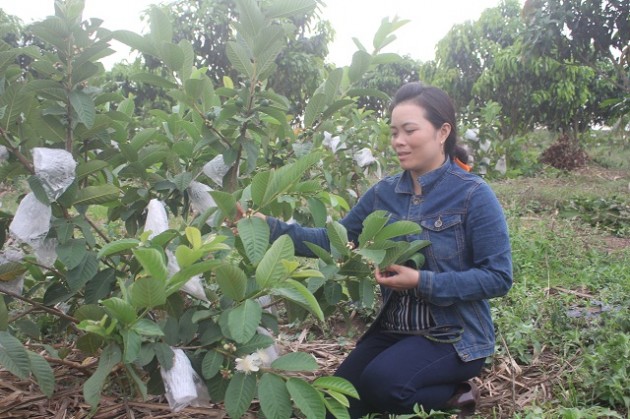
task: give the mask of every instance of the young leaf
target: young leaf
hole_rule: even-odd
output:
[[[272,362],[271,367],[275,369],[287,371],[314,371],[318,369],[318,365],[314,357],[310,354],[302,352],[292,352],[281,356]]]
[[[30,368],[37,381],[38,384],[43,394],[50,398],[53,394],[55,386],[55,378],[54,373],[48,362],[41,355],[27,350],[30,364]]]
[[[193,249],[197,249],[201,248],[202,244],[201,233],[198,228],[190,227],[186,227],[185,232],[188,241],[191,245]]]
[[[241,418],[250,406],[254,396],[256,388],[256,379],[254,375],[245,374],[241,373],[237,373],[229,382],[225,396],[225,406],[230,418]]]
[[[142,277],[133,283],[130,290],[130,299],[133,306],[137,308],[151,308],[162,305],[166,303],[165,283],[152,277]]]
[[[0,364],[11,373],[22,379],[26,379],[31,371],[30,366],[29,357],[27,351],[23,346],[20,341],[7,332],[3,331],[0,331]]]
[[[287,273],[283,265],[279,261],[283,259],[294,259],[294,247],[291,239],[288,235],[283,235],[276,240],[267,251],[258,266],[255,275],[256,281],[259,286],[264,289],[273,286],[273,284],[283,279]]]
[[[270,418],[287,419],[291,417],[292,411],[291,398],[284,381],[281,377],[266,372],[260,379],[258,387],[258,395],[262,411],[266,417]]]
[[[102,352],[97,369],[89,379],[83,384],[83,392],[84,398],[89,405],[95,407],[99,404],[103,387],[108,375],[119,362],[121,362],[121,355],[120,348],[115,344],[110,344]]]
[[[238,233],[243,245],[247,257],[253,266],[256,267],[263,257],[269,245],[269,241],[270,233],[269,228],[266,222],[260,218],[252,216],[241,219],[237,224]]]
[[[238,343],[247,343],[255,334],[262,317],[262,308],[259,303],[252,300],[245,300],[243,303],[231,310],[228,316],[228,328],[233,339]]]
[[[216,280],[221,290],[228,297],[236,301],[241,301],[245,296],[247,285],[247,276],[238,266],[223,264],[215,270]]]
[[[133,249],[133,253],[143,267],[146,273],[152,277],[162,282],[165,282],[168,276],[168,271],[162,254],[156,249],[152,248],[146,248],[137,248]]]
[[[317,390],[308,383],[298,378],[290,377],[287,382],[286,386],[289,393],[297,406],[307,418],[324,418],[326,410],[324,403],[323,398]]]

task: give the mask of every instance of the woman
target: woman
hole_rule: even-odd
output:
[[[432,244],[423,250],[427,262],[419,269],[398,265],[389,266],[385,271],[375,270],[375,278],[382,288],[383,305],[375,321],[337,370],[336,375],[348,379],[358,390],[360,400],[351,400],[350,413],[354,419],[373,412],[397,414],[412,413],[416,403],[426,409],[459,409],[463,417],[474,412],[478,391],[469,380],[480,374],[485,358],[493,353],[495,340],[488,299],[505,295],[512,285],[511,251],[505,217],[498,201],[489,186],[479,177],[468,172],[455,162],[456,126],[454,106],[444,91],[415,82],[403,85],[395,95],[389,110],[391,115],[391,144],[398,157],[403,172],[382,180],[369,189],[341,222],[347,228],[350,239],[357,243],[364,219],[375,210],[387,210],[393,220],[410,220],[421,224],[422,233],[407,240],[428,239]],[[286,233],[293,239],[298,255],[313,256],[303,242],[310,242],[330,248],[325,229],[307,228],[266,217],[274,239]]]

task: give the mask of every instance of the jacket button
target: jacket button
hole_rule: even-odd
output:
[[[440,228],[443,224],[442,220],[439,217],[438,220],[435,221],[434,225],[436,228]]]
[[[416,205],[420,204],[421,200],[419,199],[421,198],[415,197],[412,199],[412,203],[415,205]]]

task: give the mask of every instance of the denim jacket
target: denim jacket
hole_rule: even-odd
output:
[[[419,293],[429,307],[436,326],[456,325],[464,328],[462,339],[453,344],[463,362],[490,356],[494,352],[495,338],[488,299],[505,295],[512,286],[512,266],[511,251],[506,221],[503,211],[493,191],[479,176],[465,172],[448,159],[441,167],[418,178],[422,188],[422,195],[415,196],[410,172],[406,171],[383,179],[369,189],[340,222],[347,228],[349,239],[356,243],[365,218],[375,210],[387,210],[392,220],[408,220],[419,223],[422,228],[421,233],[405,237],[406,241],[429,240],[431,244],[423,249],[425,264],[420,268]],[[308,228],[295,224],[287,224],[272,217],[267,217],[272,240],[287,233],[295,243],[296,255],[314,256],[303,242],[312,242],[326,249],[330,248],[325,228]],[[383,308],[388,302],[393,290],[382,286]],[[379,324],[382,309],[367,333]]]

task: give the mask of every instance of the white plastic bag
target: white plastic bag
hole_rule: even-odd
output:
[[[156,199],[151,199],[147,207],[147,214],[144,231],[151,231],[149,238],[150,239],[165,231],[169,228],[166,210],[163,202]]]
[[[48,233],[50,226],[50,219],[52,214],[51,207],[39,201],[31,191],[23,198],[18,207],[9,228],[10,233],[19,240],[34,247],[38,247]]]
[[[182,286],[181,290],[194,297],[204,301],[209,302],[204,289],[200,274],[192,277]],[[166,252],[168,262],[167,267],[170,276],[171,276],[178,272],[180,269],[175,256],[172,251],[168,250]]]
[[[75,174],[76,164],[71,153],[61,149],[54,149],[37,147],[33,149],[33,157],[35,173],[36,177],[40,180],[50,200],[54,201],[65,192],[65,191],[73,182],[75,178]]]
[[[7,148],[4,146],[0,145],[0,164],[1,164],[8,159],[9,155]]]
[[[207,390],[202,380],[192,367],[190,361],[182,349],[172,348],[174,353],[173,365],[169,370],[161,369],[160,371],[164,384],[166,398],[172,411],[177,412],[188,406],[200,406],[207,405],[210,399]]]
[[[369,148],[365,147],[355,153],[354,154],[353,158],[359,167],[364,167],[372,164],[376,162],[376,160],[373,155],[371,150]]]
[[[203,169],[203,173],[221,187],[223,186],[223,180],[224,176],[229,172],[230,166],[225,165],[224,159],[222,154],[219,154],[209,162],[204,165]]]

